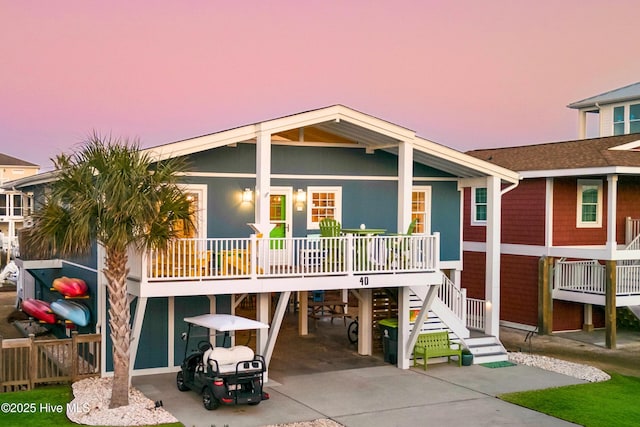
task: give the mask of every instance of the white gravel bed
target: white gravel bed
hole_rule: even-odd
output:
[[[545,356],[519,352],[509,352],[509,360],[515,363],[540,368],[591,382],[597,382],[610,380],[610,376],[601,370],[591,366],[570,362]]]
[[[109,410],[112,378],[91,378],[75,382],[72,386],[74,398],[68,407],[67,416],[72,422],[87,425],[129,426],[146,425],[153,425],[178,422],[176,418],[162,407],[156,408],[155,402],[147,398],[137,389],[130,387],[129,398],[129,405]]]

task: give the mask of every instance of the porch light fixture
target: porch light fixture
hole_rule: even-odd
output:
[[[296,205],[296,210],[299,211],[303,211],[304,209],[304,204],[306,201],[306,192],[302,189],[298,189],[295,197]]]
[[[251,202],[253,199],[253,193],[251,189],[249,188],[245,188],[242,194],[242,202]]]

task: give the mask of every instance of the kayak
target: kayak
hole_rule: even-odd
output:
[[[76,278],[71,278],[64,276],[59,278],[58,278],[53,281],[53,289],[59,292],[63,295],[69,297],[77,297],[86,295],[88,288],[84,280]]]
[[[80,326],[86,326],[89,324],[90,314],[88,307],[78,302],[61,299],[59,299],[50,304],[51,310],[59,317],[70,321],[74,324]]]
[[[57,319],[55,315],[51,310],[50,304],[44,301],[36,299],[29,298],[22,301],[22,311],[30,316],[35,318],[41,321],[49,324],[53,324],[57,322]]]

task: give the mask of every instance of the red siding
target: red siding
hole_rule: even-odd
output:
[[[545,241],[545,210],[546,184],[545,179],[530,179],[521,181],[518,187],[504,195],[502,199],[502,243],[537,245],[544,245]]]
[[[616,240],[618,244],[625,244],[625,218],[630,217],[636,219],[640,219],[640,177],[621,176],[618,182],[617,205],[616,234]]]
[[[584,314],[584,308],[583,304],[558,300],[554,300],[553,307],[553,332],[572,330],[579,330],[583,328]],[[594,328],[600,328],[604,327],[604,307],[594,305],[592,311]]]
[[[463,231],[463,241],[482,242],[486,241],[486,226],[471,226],[471,188],[464,188]]]
[[[501,255],[501,302],[500,319],[527,325],[536,326],[538,322],[538,258],[534,257],[510,255]]]
[[[606,233],[607,213],[606,205],[607,197],[606,180],[603,180],[603,197],[602,226],[598,228],[576,228],[577,208],[577,178],[558,178],[554,180],[553,203],[553,245],[558,246],[585,245],[602,245],[606,244],[607,232]]]
[[[464,268],[461,274],[461,286],[467,289],[467,297],[471,298],[484,299],[485,297],[485,269],[486,257],[484,252],[475,252],[463,251],[463,262]]]

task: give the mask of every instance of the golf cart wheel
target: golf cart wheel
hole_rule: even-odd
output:
[[[348,339],[351,344],[354,344],[358,342],[358,322],[355,320],[349,324],[347,333],[348,335]]]
[[[210,387],[205,387],[202,394],[203,406],[208,410],[216,410],[220,405],[220,403],[214,395]]]
[[[176,380],[176,384],[179,391],[187,391],[190,389],[186,385],[184,381],[184,376],[183,371],[179,371],[177,374]]]

